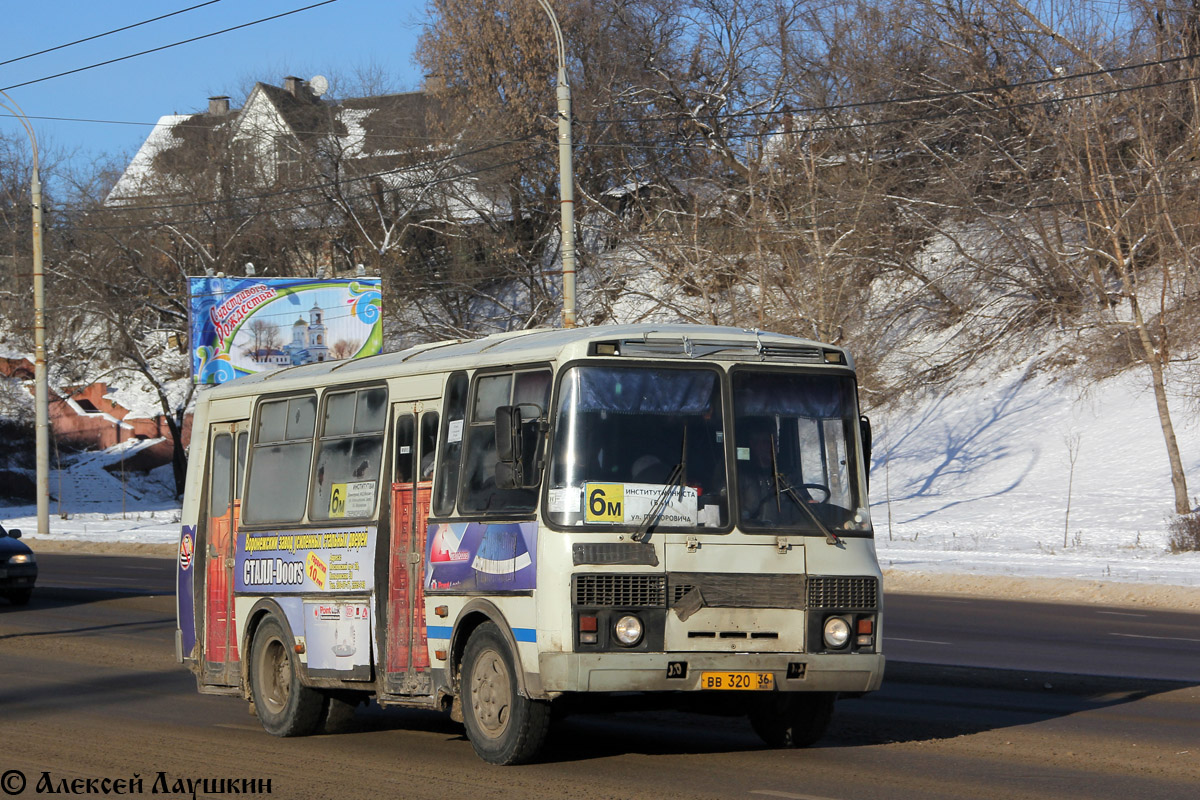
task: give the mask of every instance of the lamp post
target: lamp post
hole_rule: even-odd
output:
[[[576,293],[576,255],[573,206],[574,202],[571,133],[570,87],[567,80],[565,46],[561,29],[548,0],[536,0],[550,19],[555,34],[558,61],[557,88],[560,178],[563,312],[562,319],[564,329],[576,327],[575,297]]]
[[[39,169],[39,153],[36,135],[21,107],[7,93],[0,90],[0,95],[8,101],[0,100],[0,106],[10,110],[21,123],[30,139],[32,150],[31,196],[32,202],[32,245],[34,310],[35,376],[35,436],[36,458],[37,527],[39,538],[49,535],[49,447],[48,384],[45,348],[45,305],[42,236],[42,202]]]

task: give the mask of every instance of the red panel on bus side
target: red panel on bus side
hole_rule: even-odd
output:
[[[413,667],[417,670],[426,670],[430,667],[423,589],[423,579],[419,576],[415,588],[415,602],[412,609],[413,619],[413,629],[416,633],[413,655]],[[432,483],[418,484],[417,496],[416,545],[415,552],[419,553],[423,565],[427,533],[427,521],[431,503]],[[418,569],[418,575],[423,577],[423,569]]]
[[[415,552],[423,558],[427,523],[433,485],[426,483],[419,484],[416,493],[416,508],[414,509],[412,484],[393,484],[392,510],[391,553],[389,558],[388,631],[386,670],[391,673],[407,672],[411,668],[420,672],[429,668],[429,661],[422,581],[418,569],[415,584],[410,586],[408,552]],[[416,516],[416,538],[415,547],[412,538],[414,512]]]
[[[232,534],[232,514],[228,513],[216,518],[210,518],[209,534],[211,547],[216,556],[206,558],[207,568],[206,589],[207,593],[205,635],[205,659],[210,662],[222,663],[227,661],[227,646],[230,635],[228,570],[225,565],[225,560],[230,551],[230,541]]]
[[[387,623],[388,627],[386,669],[388,673],[407,672],[409,657],[409,644],[411,636],[411,623],[408,558],[409,533],[412,529],[413,493],[412,484],[395,482],[392,486],[392,521],[389,574],[388,613]]]

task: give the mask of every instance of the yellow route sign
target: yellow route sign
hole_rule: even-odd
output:
[[[329,513],[329,518],[341,518],[346,516],[347,490],[347,484],[343,483],[336,483],[331,486]]]
[[[586,483],[585,488],[585,522],[615,522],[619,523],[625,521],[625,488],[623,484]]]

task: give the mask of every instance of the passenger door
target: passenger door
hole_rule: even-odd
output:
[[[207,542],[205,563],[204,642],[205,684],[236,686],[240,679],[240,665],[233,594],[236,539],[246,458],[249,424],[248,420],[214,424],[210,432]]]
[[[399,694],[422,695],[432,691],[423,593],[424,559],[439,417],[436,399],[394,404],[393,409],[393,471],[389,565],[386,667],[386,691]]]

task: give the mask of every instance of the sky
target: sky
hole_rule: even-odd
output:
[[[287,74],[309,79],[317,74],[349,80],[356,69],[379,66],[393,78],[399,91],[421,88],[422,74],[411,58],[427,14],[424,0],[339,0],[278,19],[108,65],[23,86],[19,84],[215,32],[318,3],[323,0],[217,0],[194,10],[53,52],[0,65],[0,84],[31,120],[47,164],[57,150],[78,166],[107,154],[128,162],[161,115],[207,110],[207,97],[228,94],[238,100],[256,80],[280,85]],[[55,0],[43,3],[4,0],[4,24],[0,28],[0,63],[202,4],[207,0]],[[6,109],[0,109],[0,132],[25,139],[24,130]]]

